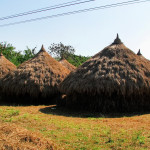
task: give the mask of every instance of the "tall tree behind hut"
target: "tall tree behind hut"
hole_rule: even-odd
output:
[[[60,59],[64,58],[67,59],[70,55],[75,53],[75,49],[71,46],[69,45],[65,45],[60,42],[61,43],[55,44],[56,43],[51,44],[51,46],[49,48],[49,52],[50,54],[55,56],[56,58]]]
[[[8,43],[7,45],[7,42],[1,42],[0,45],[0,50],[6,58],[15,64],[14,61],[14,57],[15,57],[17,53],[13,50],[15,50],[15,47]]]
[[[22,59],[23,62],[28,60],[34,57],[36,53],[36,51],[35,53],[36,47],[32,49],[31,49],[27,46],[23,53],[23,61]]]
[[[92,57],[88,56],[84,56],[72,54],[68,57],[67,61],[68,59],[68,63],[69,62],[73,65],[77,67],[78,67],[88,60],[89,59]]]
[[[75,66],[77,67],[81,65],[83,63],[91,57],[87,56],[89,57],[79,55],[75,55],[75,50],[72,46],[68,45],[65,45],[61,43],[55,44],[54,42],[49,48],[49,53],[57,59],[55,60],[60,60],[64,58],[65,59],[70,63]]]

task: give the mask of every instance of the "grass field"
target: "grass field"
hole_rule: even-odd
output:
[[[133,115],[125,114],[120,115],[114,114],[109,115],[97,114],[93,114],[85,112],[75,112],[67,110],[53,106],[14,106],[16,107],[8,106],[0,106],[0,124],[6,124],[4,125],[14,126],[20,129],[24,129],[36,135],[46,139],[53,143],[58,147],[53,149],[81,150],[110,150],[108,149],[117,150],[126,149],[133,150],[131,149],[150,150],[150,114],[144,114],[140,115],[134,114]],[[0,140],[0,143],[2,143],[2,140]]]

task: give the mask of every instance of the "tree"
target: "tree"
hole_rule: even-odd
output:
[[[59,58],[57,59],[62,59],[63,58],[67,59],[70,55],[75,53],[75,50],[72,46],[68,45],[67,46],[61,43],[57,44],[54,43],[50,45],[52,46],[49,47],[49,52],[51,55],[55,55],[53,56]]]
[[[0,45],[0,52],[2,52],[5,57],[17,66],[24,62],[24,61],[28,61],[26,60],[33,58],[35,55],[35,51],[36,47],[32,49],[31,49],[27,47],[27,49],[23,51],[23,55],[21,52],[22,51],[16,52],[15,50],[15,46],[14,48],[11,44],[7,44],[6,42],[1,42]]]
[[[14,47],[10,44],[8,43],[7,45],[7,42],[1,42],[0,45],[0,52],[9,60],[16,65],[17,65],[21,64],[17,61],[16,57],[19,57],[17,56],[21,57],[21,53],[20,55],[19,53],[15,51],[15,47]]]
[[[77,67],[81,65],[83,63],[90,58],[89,56],[87,57],[79,55],[80,56],[73,54],[75,53],[75,49],[71,46],[69,46],[71,45],[67,46],[61,43],[57,44],[54,44],[53,42],[49,48],[49,53],[55,57],[55,59],[59,60],[63,58],[64,58],[69,62],[75,66]]]
[[[35,51],[36,47],[32,49],[30,49],[27,45],[27,48],[28,49],[24,50],[23,54],[24,52],[24,60],[22,61],[26,61],[34,57],[35,55]]]
[[[16,54],[17,53],[13,50],[15,50],[15,46],[14,48],[11,44],[7,44],[6,42],[1,42],[0,45],[0,50],[3,55],[5,55],[5,57],[10,60],[12,59],[12,56],[13,58]]]
[[[67,62],[69,62],[73,65],[77,67],[84,63],[86,61],[91,57],[89,56],[86,57],[86,56],[77,55],[73,54],[74,55],[70,55],[67,60],[69,61]]]
[[[23,54],[21,54],[21,51],[17,52],[16,57],[14,61],[17,61],[14,63],[18,65],[17,66],[24,62],[25,61],[26,61],[34,57],[35,55],[35,51],[36,47],[32,49],[30,49],[27,45],[27,47],[23,52]]]
[[[64,58],[72,64],[77,67],[81,65],[83,63],[88,59],[91,57],[87,57],[79,55],[79,56],[74,54],[75,50],[71,45],[67,46],[61,43],[57,44],[55,44],[53,43],[49,48],[49,52],[50,54],[55,56],[55,58],[59,60],[63,58]],[[31,49],[27,46],[23,53],[20,50],[19,52],[15,51],[15,47],[14,47],[10,44],[5,43],[7,42],[4,42],[0,43],[0,53],[2,50],[3,55],[9,60],[17,66],[18,66],[25,61],[26,61],[34,57],[35,55],[35,51],[36,47],[32,49]]]

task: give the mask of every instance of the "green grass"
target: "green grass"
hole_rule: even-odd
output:
[[[41,133],[45,137],[51,140],[55,143],[61,148],[62,147],[66,149],[84,150],[88,150],[115,149],[113,150],[120,149],[132,149],[150,149],[150,126],[149,128],[150,122],[150,115],[137,116],[133,117],[111,118],[102,117],[98,118],[90,117],[92,118],[69,117],[62,116],[50,114],[44,114],[39,111],[40,106],[34,107],[35,106],[29,107],[12,107],[0,106],[0,122],[7,122],[12,123],[25,128],[31,131]],[[41,108],[45,108],[42,105]]]
[[[5,109],[0,109],[0,120],[4,121],[5,122],[12,122],[14,116],[18,116],[20,111],[19,110],[11,109],[13,108],[9,108]]]

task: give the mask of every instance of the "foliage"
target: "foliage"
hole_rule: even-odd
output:
[[[15,47],[14,47],[10,44],[5,43],[7,42],[3,42],[1,43],[0,44],[0,50],[6,58],[16,65],[17,66],[24,62],[24,61],[28,61],[27,60],[32,58],[32,56],[33,58],[35,54],[35,50],[36,46],[34,49],[31,49],[27,47],[27,49],[23,51],[23,55],[20,51],[18,52],[15,51]]]
[[[67,58],[68,62],[69,62],[73,65],[77,67],[84,63],[86,61],[91,57],[87,56],[89,57],[78,55],[72,54]]]
[[[49,48],[49,52],[50,54],[55,56],[56,57],[61,58],[59,59],[65,58],[66,59],[71,55],[69,54],[74,54],[75,50],[72,46],[68,45],[65,45],[60,42],[61,43],[55,44],[56,43],[51,44],[51,46]]]
[[[35,51],[36,47],[32,49],[31,50],[28,46],[26,50],[24,50],[23,58],[23,62],[28,60],[34,57],[35,55]]]
[[[11,44],[7,44],[6,42],[2,43],[4,42],[0,43],[0,50],[1,52],[5,57],[16,65],[18,65],[18,60],[17,62],[16,57],[20,57],[19,53],[18,53],[13,50],[15,50],[15,46],[14,48]]]
[[[77,67],[81,65],[83,63],[90,58],[85,56],[77,55],[74,54],[75,50],[72,46],[66,46],[63,44],[62,43],[56,44],[53,43],[49,48],[49,53],[52,55],[54,55],[56,60],[60,60],[61,58],[65,58],[67,60],[72,64]],[[2,42],[1,44],[0,42],[0,51],[2,51],[3,55],[9,60],[17,66],[18,66],[25,61],[26,61],[34,57],[35,55],[35,51],[36,47],[32,49],[31,50],[28,46],[23,52],[23,53],[15,51],[15,47],[8,43],[8,45],[6,42]]]
[[[65,58],[67,60],[73,65],[77,67],[81,65],[83,63],[91,57],[87,57],[79,55],[75,55],[74,52],[75,54],[75,50],[72,46],[68,45],[65,45],[61,43],[57,44],[55,44],[53,43],[49,48],[49,53],[54,56],[56,60],[61,60],[59,59]]]

